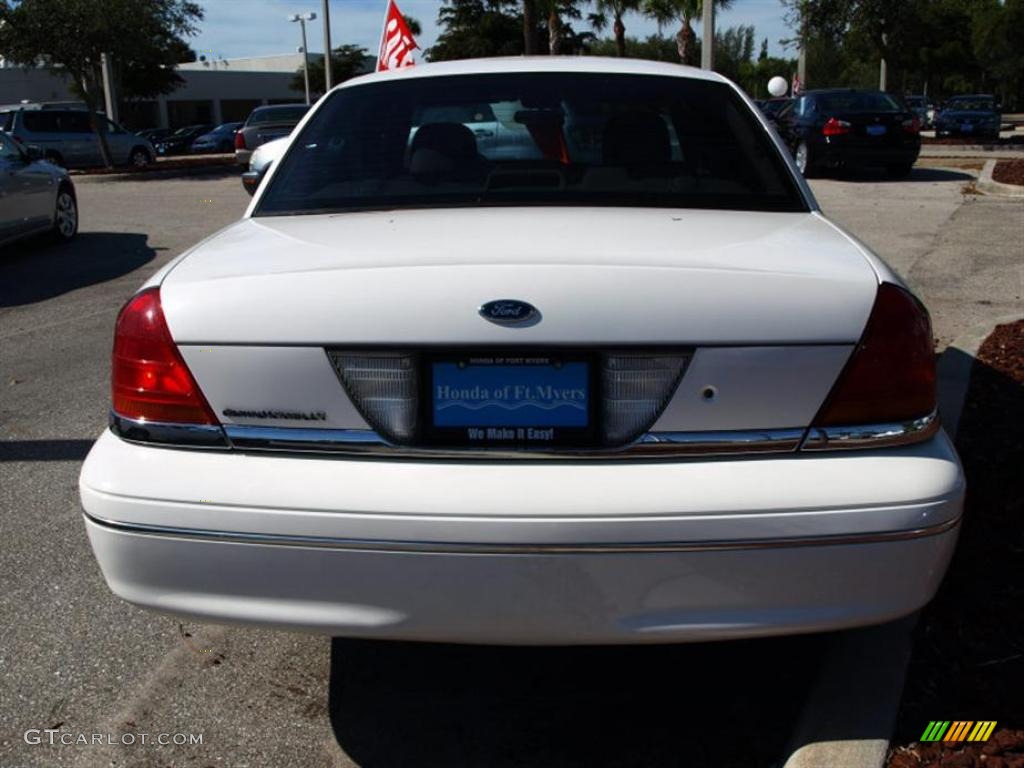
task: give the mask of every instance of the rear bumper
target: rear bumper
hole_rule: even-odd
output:
[[[420,640],[517,644],[657,642],[718,639],[827,630],[886,621],[914,611],[934,595],[955,545],[963,493],[961,469],[944,433],[924,444],[877,452],[619,465],[422,463],[243,455],[137,446],[104,433],[82,468],[81,490],[89,538],[112,591],[139,605],[214,621],[241,621],[350,636]]]
[[[871,166],[910,165],[916,161],[920,152],[920,144],[896,146],[876,146],[838,141],[834,142],[823,141],[820,156],[822,164],[833,166],[841,165],[852,166]]]
[[[235,155],[236,163],[247,167],[251,159],[254,150],[248,149],[235,149]]]

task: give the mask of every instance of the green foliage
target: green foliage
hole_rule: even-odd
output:
[[[361,46],[348,44],[335,47],[332,52],[332,84],[337,84],[369,71],[373,60],[369,55],[367,50]],[[318,57],[310,61],[309,71],[310,87],[311,93],[322,94],[325,90],[325,68],[323,59]],[[290,84],[290,88],[297,91],[304,91],[304,75],[300,66]]]
[[[432,61],[523,54],[524,46],[522,15],[517,0],[445,0],[439,11],[437,21],[442,30],[435,44],[426,53],[427,58]]]
[[[102,52],[111,55],[120,97],[125,98],[147,98],[170,92],[183,81],[174,71],[174,65],[195,56],[183,39],[195,33],[202,11],[198,4],[189,0],[21,0],[16,4],[0,5],[0,18],[7,23],[0,25],[0,48],[10,60],[28,67],[42,60],[52,71],[68,75],[87,103],[93,105],[102,89],[100,62]]]
[[[889,91],[924,93],[939,99],[965,91],[997,92],[1007,108],[1024,108],[1024,0],[820,0],[783,0],[789,9],[788,19],[794,30],[806,30],[809,87],[846,86],[877,88],[880,58],[887,60]]]

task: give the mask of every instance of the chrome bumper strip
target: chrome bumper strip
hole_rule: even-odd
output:
[[[225,432],[232,446],[242,450],[277,451],[305,451],[399,458],[442,459],[585,459],[602,460],[669,457],[739,453],[795,452],[804,436],[805,429],[770,430],[743,432],[649,432],[631,445],[610,449],[548,451],[518,450],[433,449],[390,444],[371,430],[326,430],[225,425]]]
[[[202,448],[225,449],[229,447],[224,431],[220,426],[210,425],[166,423],[126,419],[111,412],[109,418],[109,425],[112,432],[127,441],[136,443],[175,446],[186,446],[190,448]]]
[[[222,426],[156,423],[130,420],[111,414],[110,425],[112,431],[127,441],[161,446],[250,451],[319,453],[368,458],[438,460],[593,460],[597,461],[663,459],[725,455],[766,454],[898,446],[930,439],[939,429],[939,417],[934,412],[924,418],[902,423],[844,427],[777,429],[742,431],[650,432],[623,448],[544,451],[540,450],[493,450],[437,448],[394,445],[369,429],[318,429],[253,426],[229,424]]]
[[[170,527],[112,521],[83,512],[83,516],[90,522],[115,532],[168,537],[210,542],[402,553],[517,555],[526,554],[598,554],[702,552],[869,544],[904,541],[943,534],[953,530],[961,522],[959,517],[940,524],[916,529],[833,535],[704,541],[700,542],[653,542],[580,544],[480,543],[403,541],[388,541],[276,534],[267,534]]]
[[[891,446],[923,441],[933,436],[941,426],[937,412],[934,411],[928,415],[912,421],[884,424],[838,427],[810,428],[800,450],[813,451],[847,449],[861,449],[879,446]]]

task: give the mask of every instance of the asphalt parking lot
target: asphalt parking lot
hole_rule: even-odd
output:
[[[179,252],[238,217],[248,202],[234,169],[210,176],[144,180],[78,176],[82,234],[69,245],[22,244],[0,251],[0,542],[0,766],[196,765],[266,766],[733,765],[738,731],[759,742],[760,764],[770,765],[782,758],[791,726],[826,639],[815,637],[704,646],[596,649],[502,649],[339,642],[321,637],[182,622],[133,608],[109,594],[91,554],[79,515],[76,483],[81,462],[106,420],[110,342],[116,311],[146,277]],[[1024,202],[963,193],[971,180],[965,172],[918,167],[907,181],[889,181],[876,175],[812,183],[824,210],[888,260],[919,291],[929,308],[942,347],[975,326],[1024,312]],[[53,729],[72,734],[202,734],[202,746],[25,744],[27,729]]]

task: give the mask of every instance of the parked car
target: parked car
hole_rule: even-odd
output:
[[[242,122],[232,122],[222,124],[195,139],[190,148],[191,153],[230,153],[234,151],[234,133],[242,126]]]
[[[909,108],[917,115],[922,129],[930,129],[934,126],[935,109],[934,104],[928,101],[926,97],[922,95],[908,95],[904,97],[904,101]]]
[[[9,135],[0,132],[0,246],[34,234],[49,233],[55,239],[63,241],[74,237],[78,228],[78,212],[75,188],[66,170],[42,159],[40,147],[32,146],[24,148]]]
[[[775,120],[779,113],[794,100],[790,98],[772,98],[774,99],[760,100],[755,102],[765,117],[771,121]]]
[[[254,109],[240,129],[234,135],[236,161],[241,165],[248,165],[252,152],[262,144],[275,139],[287,136],[304,116],[310,107],[304,104],[262,106]]]
[[[79,484],[88,535],[110,589],[133,603],[202,620],[246,622],[356,637],[502,644],[672,642],[831,630],[882,622],[914,612],[932,597],[952,556],[961,516],[965,481],[953,447],[937,421],[933,343],[927,311],[883,261],[825,217],[782,145],[735,85],[718,74],[664,63],[624,59],[545,57],[444,62],[350,80],[323,97],[264,179],[244,216],[151,277],[120,311],[114,333],[111,421],[84,463]],[[544,159],[488,160],[470,128],[453,121],[415,123],[423,109],[509,101]]]
[[[97,166],[103,162],[98,138],[93,131],[88,112],[80,109],[21,109],[11,112],[4,122],[4,130],[17,138],[23,146],[34,145],[40,147],[44,157],[59,166],[67,168]],[[148,140],[130,132],[102,115],[96,115],[100,128],[105,134],[106,141],[115,165],[148,166],[154,158],[154,148]]]
[[[169,136],[157,142],[156,147],[157,153],[162,156],[186,154],[190,151],[191,146],[194,141],[211,130],[214,126],[207,124],[199,124],[181,127]]]
[[[248,170],[242,174],[242,181],[243,187],[249,194],[253,195],[274,162],[281,158],[288,144],[289,136],[264,143],[252,153]]]
[[[138,131],[136,135],[143,137],[154,143],[168,137],[174,133],[175,129],[169,128],[151,128]]]
[[[998,138],[1002,120],[1000,111],[994,96],[986,94],[955,96],[946,102],[936,119],[936,135],[940,137],[948,135],[971,136],[994,139]]]
[[[781,136],[792,152],[798,169],[807,176],[829,169],[881,166],[892,176],[901,177],[908,175],[920,151],[920,120],[910,109],[888,94],[878,91],[866,91],[850,89],[830,89],[805,92],[779,113],[775,122]]]

